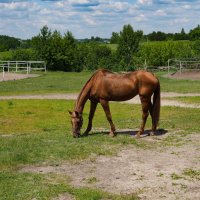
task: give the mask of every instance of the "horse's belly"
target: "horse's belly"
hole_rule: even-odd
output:
[[[105,99],[109,101],[125,101],[131,99],[138,94],[137,93],[137,92],[132,90],[126,91],[117,90],[109,92],[105,95]]]

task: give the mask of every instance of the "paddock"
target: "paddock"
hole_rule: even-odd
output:
[[[47,71],[46,62],[44,61],[0,61],[0,70],[1,72],[0,77],[0,81],[15,80],[32,77],[34,77],[34,75],[31,75],[31,72],[36,71],[42,71],[46,72]]]
[[[199,124],[199,108],[200,96],[199,81],[177,80],[160,77],[162,89],[162,105],[160,123],[160,127],[155,136],[149,137],[148,132],[151,127],[151,120],[147,122],[147,130],[139,140],[135,138],[141,116],[141,106],[138,101],[121,104],[114,102],[110,104],[113,115],[113,120],[117,123],[118,136],[114,138],[108,137],[109,127],[102,108],[97,106],[97,113],[94,119],[94,128],[89,136],[78,139],[72,139],[70,119],[67,112],[73,108],[74,100],[84,83],[90,77],[91,72],[72,73],[50,72],[35,79],[27,79],[23,81],[0,82],[1,94],[0,105],[1,109],[0,122],[1,166],[1,184],[0,191],[10,199],[15,199],[17,194],[20,199],[24,199],[26,193],[26,199],[32,199],[36,198],[57,200],[62,199],[81,199],[80,196],[84,196],[82,199],[154,199],[199,199],[200,195],[199,190],[200,181],[199,152],[200,129]],[[87,104],[84,111],[84,122],[88,122],[89,104]],[[164,105],[165,100],[172,102],[176,101],[178,104]],[[61,86],[66,88],[64,96]],[[76,96],[69,95],[73,90]],[[27,91],[19,90],[23,86]],[[67,101],[67,93],[70,97]],[[14,96],[5,96],[10,94]]]
[[[179,74],[182,74],[184,72],[199,72],[200,74],[200,59],[198,58],[181,58],[179,59],[173,58],[169,59],[168,60],[168,74],[170,74],[170,72],[179,72]]]

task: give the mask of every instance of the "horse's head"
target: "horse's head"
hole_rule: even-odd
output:
[[[80,130],[82,127],[83,121],[82,114],[76,111],[71,112],[70,110],[69,113],[71,115],[71,119],[72,127],[73,137],[76,138],[80,136]]]

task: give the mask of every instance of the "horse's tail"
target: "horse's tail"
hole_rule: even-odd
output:
[[[160,85],[159,80],[156,88],[154,92],[153,101],[153,106],[152,119],[153,127],[156,131],[157,126],[159,122],[160,114],[160,107],[161,105],[160,100],[161,102],[160,93]]]

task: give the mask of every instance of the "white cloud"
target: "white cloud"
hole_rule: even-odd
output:
[[[181,18],[175,19],[172,21],[172,24],[180,24],[189,22],[189,19],[184,17],[185,18]]]
[[[166,16],[167,15],[165,11],[160,9],[159,10],[155,10],[157,11],[153,14],[156,16]]]
[[[152,4],[152,0],[138,0],[138,2],[139,4],[148,5]]]
[[[143,14],[139,14],[141,15],[136,16],[134,19],[138,22],[146,21],[147,19],[145,15]]]
[[[96,23],[94,19],[91,19],[93,18],[87,15],[83,15],[85,16],[82,16],[84,20],[88,25],[92,25],[92,26],[96,25]]]
[[[128,3],[124,2],[111,2],[109,5],[109,7],[117,11],[123,11],[128,9],[129,5]]]
[[[183,8],[186,9],[191,9],[191,5],[185,4],[187,5],[183,5]]]

